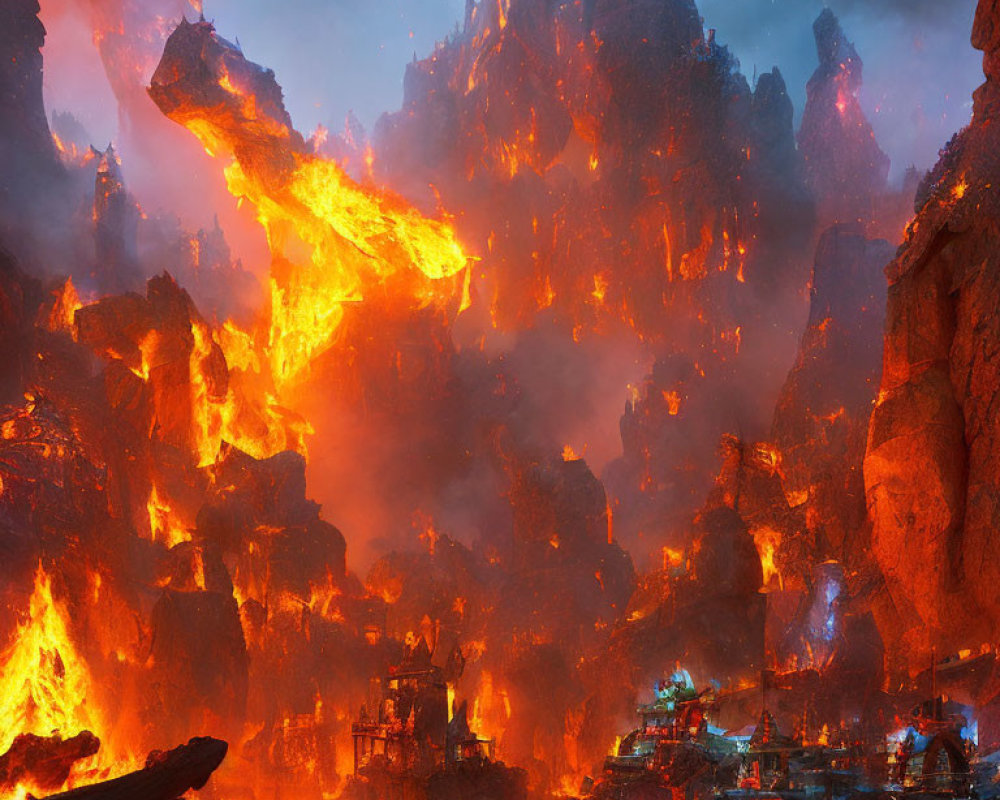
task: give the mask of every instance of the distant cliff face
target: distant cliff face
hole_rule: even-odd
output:
[[[985,52],[986,83],[976,91],[973,122],[951,142],[919,191],[918,214],[895,261],[888,268],[889,288],[882,383],[870,423],[864,474],[872,531],[872,548],[901,621],[910,632],[896,646],[914,652],[930,646],[971,647],[988,640],[1000,619],[1000,450],[1000,419],[996,407],[1000,382],[1000,223],[1000,1],[981,0],[975,20],[972,44]]]
[[[861,471],[868,423],[881,371],[881,341],[886,299],[884,267],[892,258],[893,248],[887,241],[866,239],[856,225],[835,225],[821,236],[814,268],[810,316],[797,359],[784,386],[776,410],[771,439],[781,452],[785,489],[792,505],[803,509],[811,546],[826,556],[855,566],[865,560],[867,549],[864,494]]]
[[[37,0],[5,0],[0,6],[0,207],[5,229],[22,221],[35,198],[34,187],[54,173],[58,173],[59,167],[43,104],[41,48],[44,44],[45,30],[37,15],[40,9]]]
[[[37,0],[5,0],[0,10],[0,51],[6,56],[0,63],[0,148],[3,155],[13,155],[12,147],[26,153],[54,158],[55,154],[45,114],[42,91],[42,58],[40,50],[44,43],[45,29],[37,15],[40,9]]]

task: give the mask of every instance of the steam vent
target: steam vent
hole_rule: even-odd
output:
[[[1000,800],[1000,0],[450,0],[268,3],[227,0],[0,0],[0,800]]]

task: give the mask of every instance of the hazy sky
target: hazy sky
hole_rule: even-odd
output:
[[[778,64],[785,76],[799,114],[805,101],[805,85],[817,62],[810,25],[827,3],[837,12],[866,65],[866,88],[863,100],[882,146],[893,158],[896,174],[912,160],[929,168],[946,139],[969,119],[971,91],[982,81],[981,57],[968,43],[976,0],[782,0],[699,0],[706,26],[717,28],[719,41],[731,46],[748,76]],[[340,127],[346,111],[352,108],[369,129],[381,111],[400,107],[403,69],[414,53],[427,55],[461,18],[465,0],[222,0],[205,0],[206,12],[224,35],[239,36],[248,57],[275,69],[297,126],[307,132],[320,123]]]
[[[205,0],[205,17],[215,20],[218,31],[231,40],[238,36],[247,57],[274,69],[285,91],[287,104],[297,127],[308,133],[319,123],[336,125],[340,129],[347,110],[352,109],[369,129],[382,112],[398,108],[401,102],[403,72],[415,52],[420,58],[432,52],[435,43],[451,32],[464,13],[465,0]]]
[[[346,112],[352,108],[369,130],[381,112],[400,107],[404,67],[415,53],[422,58],[452,30],[464,11],[464,0],[205,0],[205,13],[223,36],[240,42],[248,58],[275,70],[296,127],[308,134],[320,123],[340,130]],[[975,0],[829,0],[865,63],[866,86],[862,99],[883,148],[892,156],[896,175],[911,161],[926,169],[934,163],[938,149],[969,119],[971,91],[982,81],[981,56],[968,45]],[[700,0],[699,5],[707,27],[716,27],[718,41],[731,46],[747,75],[779,65],[800,115],[805,99],[805,84],[817,62],[810,25],[825,4],[823,0]],[[115,114],[107,112],[107,93],[93,75],[98,65],[67,64],[47,57],[47,95],[50,108],[68,108],[79,114],[97,142],[114,138]],[[74,35],[72,19],[60,19],[50,30],[50,41],[54,46]],[[102,102],[87,101],[83,85]],[[78,32],[82,42],[91,36],[85,27]]]
[[[745,74],[752,78],[755,69],[766,70],[777,64],[785,78],[799,116],[805,101],[805,86],[817,62],[811,24],[825,6],[830,6],[838,15],[849,39],[854,42],[865,66],[862,103],[874,127],[879,144],[893,158],[893,173],[897,175],[912,162],[925,169],[935,164],[938,150],[970,119],[972,91],[983,81],[981,53],[973,49],[969,43],[976,0],[747,0],[700,0],[699,5],[707,27],[716,27],[719,41],[730,46],[741,62]]]

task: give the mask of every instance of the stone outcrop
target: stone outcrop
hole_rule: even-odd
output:
[[[65,191],[65,174],[58,159],[47,121],[42,92],[43,77],[41,49],[47,33],[38,16],[39,6],[37,0],[11,0],[0,7],[0,237],[4,237],[7,248],[22,244],[26,234],[41,240],[42,234],[34,230],[40,218],[50,221],[57,208],[60,218],[67,214],[67,203],[60,193]]]
[[[0,151],[4,156],[0,163],[5,171],[14,167],[13,158],[55,161],[55,148],[50,134],[43,103],[42,86],[42,47],[47,32],[37,15],[40,9],[37,0],[9,0],[0,11],[0,52],[4,56],[0,63]]]
[[[898,652],[916,653],[931,648],[979,647],[1000,622],[1000,547],[995,528],[1000,515],[1000,424],[996,411],[997,387],[1000,383],[1000,322],[995,311],[1000,300],[1000,197],[996,191],[1000,178],[1000,2],[981,0],[977,11],[972,41],[984,54],[985,84],[976,91],[972,124],[954,138],[920,189],[917,216],[895,261],[888,268],[889,290],[882,383],[870,424],[864,474],[872,531],[872,551],[882,571],[904,634],[895,643]]]

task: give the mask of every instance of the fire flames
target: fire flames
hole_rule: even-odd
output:
[[[87,665],[78,655],[72,641],[64,609],[53,599],[51,579],[40,565],[35,576],[34,590],[29,600],[27,619],[20,625],[10,646],[0,657],[4,667],[0,684],[0,718],[5,722],[0,741],[0,751],[6,751],[18,733],[48,735],[57,731],[65,735],[73,735],[84,730],[101,730],[100,710],[87,704],[91,693],[91,679]]]
[[[278,388],[307,372],[311,362],[328,348],[342,319],[345,304],[363,301],[367,292],[408,270],[413,302],[419,307],[450,296],[454,286],[436,290],[433,282],[458,274],[466,267],[466,259],[449,224],[428,219],[400,201],[363,191],[335,162],[308,158],[297,168],[280,196],[268,195],[235,164],[227,169],[227,180],[234,195],[248,199],[258,207],[258,217],[266,229],[273,254],[279,259],[296,247],[289,238],[292,232],[311,249],[310,265],[283,266],[271,280],[271,321],[267,350]]]
[[[7,649],[0,653],[0,720],[4,721],[0,735],[0,752],[6,753],[18,735],[29,734],[45,737],[56,735],[66,739],[82,732],[109,730],[100,708],[95,703],[94,680],[87,664],[74,644],[66,608],[54,598],[51,576],[40,564],[34,575],[34,588],[29,600],[25,618],[19,625]],[[115,755],[105,746],[97,754],[74,764],[66,786],[93,781],[96,776],[107,776],[112,770],[123,771],[131,766],[132,760],[128,754]],[[28,782],[0,791],[0,796],[22,799],[30,792],[47,793]]]
[[[416,308],[450,300],[459,287],[453,281],[440,288],[434,284],[463,272],[468,261],[448,221],[429,219],[397,196],[357,184],[336,161],[309,153],[284,110],[276,108],[253,65],[215,35],[209,23],[184,24],[171,38],[180,50],[185,37],[206,37],[216,55],[218,101],[212,107],[192,105],[188,94],[191,77],[171,57],[170,45],[152,81],[151,93],[169,117],[189,128],[211,154],[233,156],[224,173],[231,194],[254,205],[271,249],[270,308],[266,353],[275,385],[279,390],[307,373],[312,362],[331,346],[348,304],[358,303],[391,283],[395,296]]]
[[[753,532],[754,541],[759,554],[763,575],[763,587],[768,587],[775,578],[781,588],[782,582],[782,576],[776,562],[776,554],[781,543],[781,536],[780,532],[767,528],[761,528]]]

